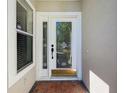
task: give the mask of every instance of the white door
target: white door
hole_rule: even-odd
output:
[[[81,33],[80,20],[81,22],[80,16],[79,14],[71,13],[48,13],[48,15],[42,13],[40,18],[43,18],[42,21],[45,19],[48,19],[44,21],[44,23],[40,22],[44,25],[46,21],[48,26],[47,30],[46,35],[47,33],[47,43],[45,45],[43,44],[44,47],[47,44],[47,48],[45,48],[41,51],[45,51],[43,50],[47,49],[47,57],[44,57],[45,54],[43,54],[43,58],[47,58],[47,63],[48,64],[44,64],[44,60],[45,61],[44,59],[42,63],[37,63],[39,64],[38,67],[39,69],[37,70],[42,70],[41,73],[37,73],[39,74],[43,74],[50,79],[52,79],[52,71],[55,70],[75,70],[77,74],[77,79],[81,79],[82,75],[81,68]],[[48,65],[46,70],[44,69],[45,70],[40,69],[40,64],[45,65],[45,66]],[[42,36],[43,39],[44,35],[44,33]],[[40,21],[39,23],[36,25],[39,25]],[[41,27],[40,25],[38,28]],[[46,17],[46,18],[43,17],[47,16]],[[40,20],[39,18],[38,21]],[[46,74],[47,72],[47,76]],[[44,39],[43,40],[44,42]]]
[[[50,42],[51,46],[50,44],[51,51],[48,52],[51,52],[49,58],[50,56],[50,72],[52,72],[52,70],[59,69],[76,69],[76,63],[75,59],[76,60],[74,52],[75,52],[75,48],[76,42],[74,42],[74,37],[76,40],[75,34],[76,28],[78,24],[76,22],[76,18],[71,18],[71,16],[63,17],[65,16],[54,16],[50,17],[50,31],[49,29],[50,36],[49,34],[50,38]]]

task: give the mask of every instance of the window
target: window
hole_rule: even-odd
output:
[[[47,22],[43,22],[43,69],[47,69]]]
[[[19,72],[28,66],[33,63],[33,11],[30,6],[29,6],[25,0],[18,0],[17,2],[16,13],[17,17],[16,21],[17,35],[17,72]]]

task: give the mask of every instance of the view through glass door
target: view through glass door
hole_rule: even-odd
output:
[[[57,52],[56,53],[57,57],[56,60],[57,58],[56,62],[57,60],[56,67],[59,68],[71,68],[72,66],[72,62],[71,47],[71,39],[72,27],[72,23],[70,22],[56,22],[56,42]]]

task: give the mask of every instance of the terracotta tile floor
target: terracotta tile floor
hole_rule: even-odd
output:
[[[85,89],[84,89],[82,84],[78,81],[39,81],[38,83],[37,81],[34,87],[31,91],[30,93],[85,93]]]

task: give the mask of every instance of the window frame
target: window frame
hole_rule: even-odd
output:
[[[32,67],[33,68],[35,64],[34,61],[35,57],[34,59],[34,52],[35,54],[34,48],[35,44],[34,46],[35,42],[34,37],[34,30],[35,24],[34,26],[35,22],[35,10],[30,1],[29,0],[25,0],[25,1],[29,6],[32,10],[33,17],[32,18],[32,27],[33,25],[32,29],[32,33],[31,33],[27,31],[27,32],[23,30],[17,29],[16,27],[16,39],[17,39],[17,35],[18,33],[24,35],[33,37],[32,38],[32,61],[31,61],[27,64],[19,69],[17,69],[18,62],[17,61],[16,63],[16,71],[17,75],[21,74],[28,71],[25,70],[30,69],[32,69],[29,67]],[[15,2],[18,2],[27,12],[27,10],[23,4],[18,0]],[[16,54],[17,52],[17,43],[16,44]],[[17,60],[17,58],[16,56],[16,62]],[[17,23],[17,19],[16,22]],[[15,41],[17,42],[17,40]],[[16,5],[17,5],[17,4],[16,3]],[[16,14],[16,16],[17,16],[17,15]],[[16,25],[17,25],[18,24],[16,24]]]

